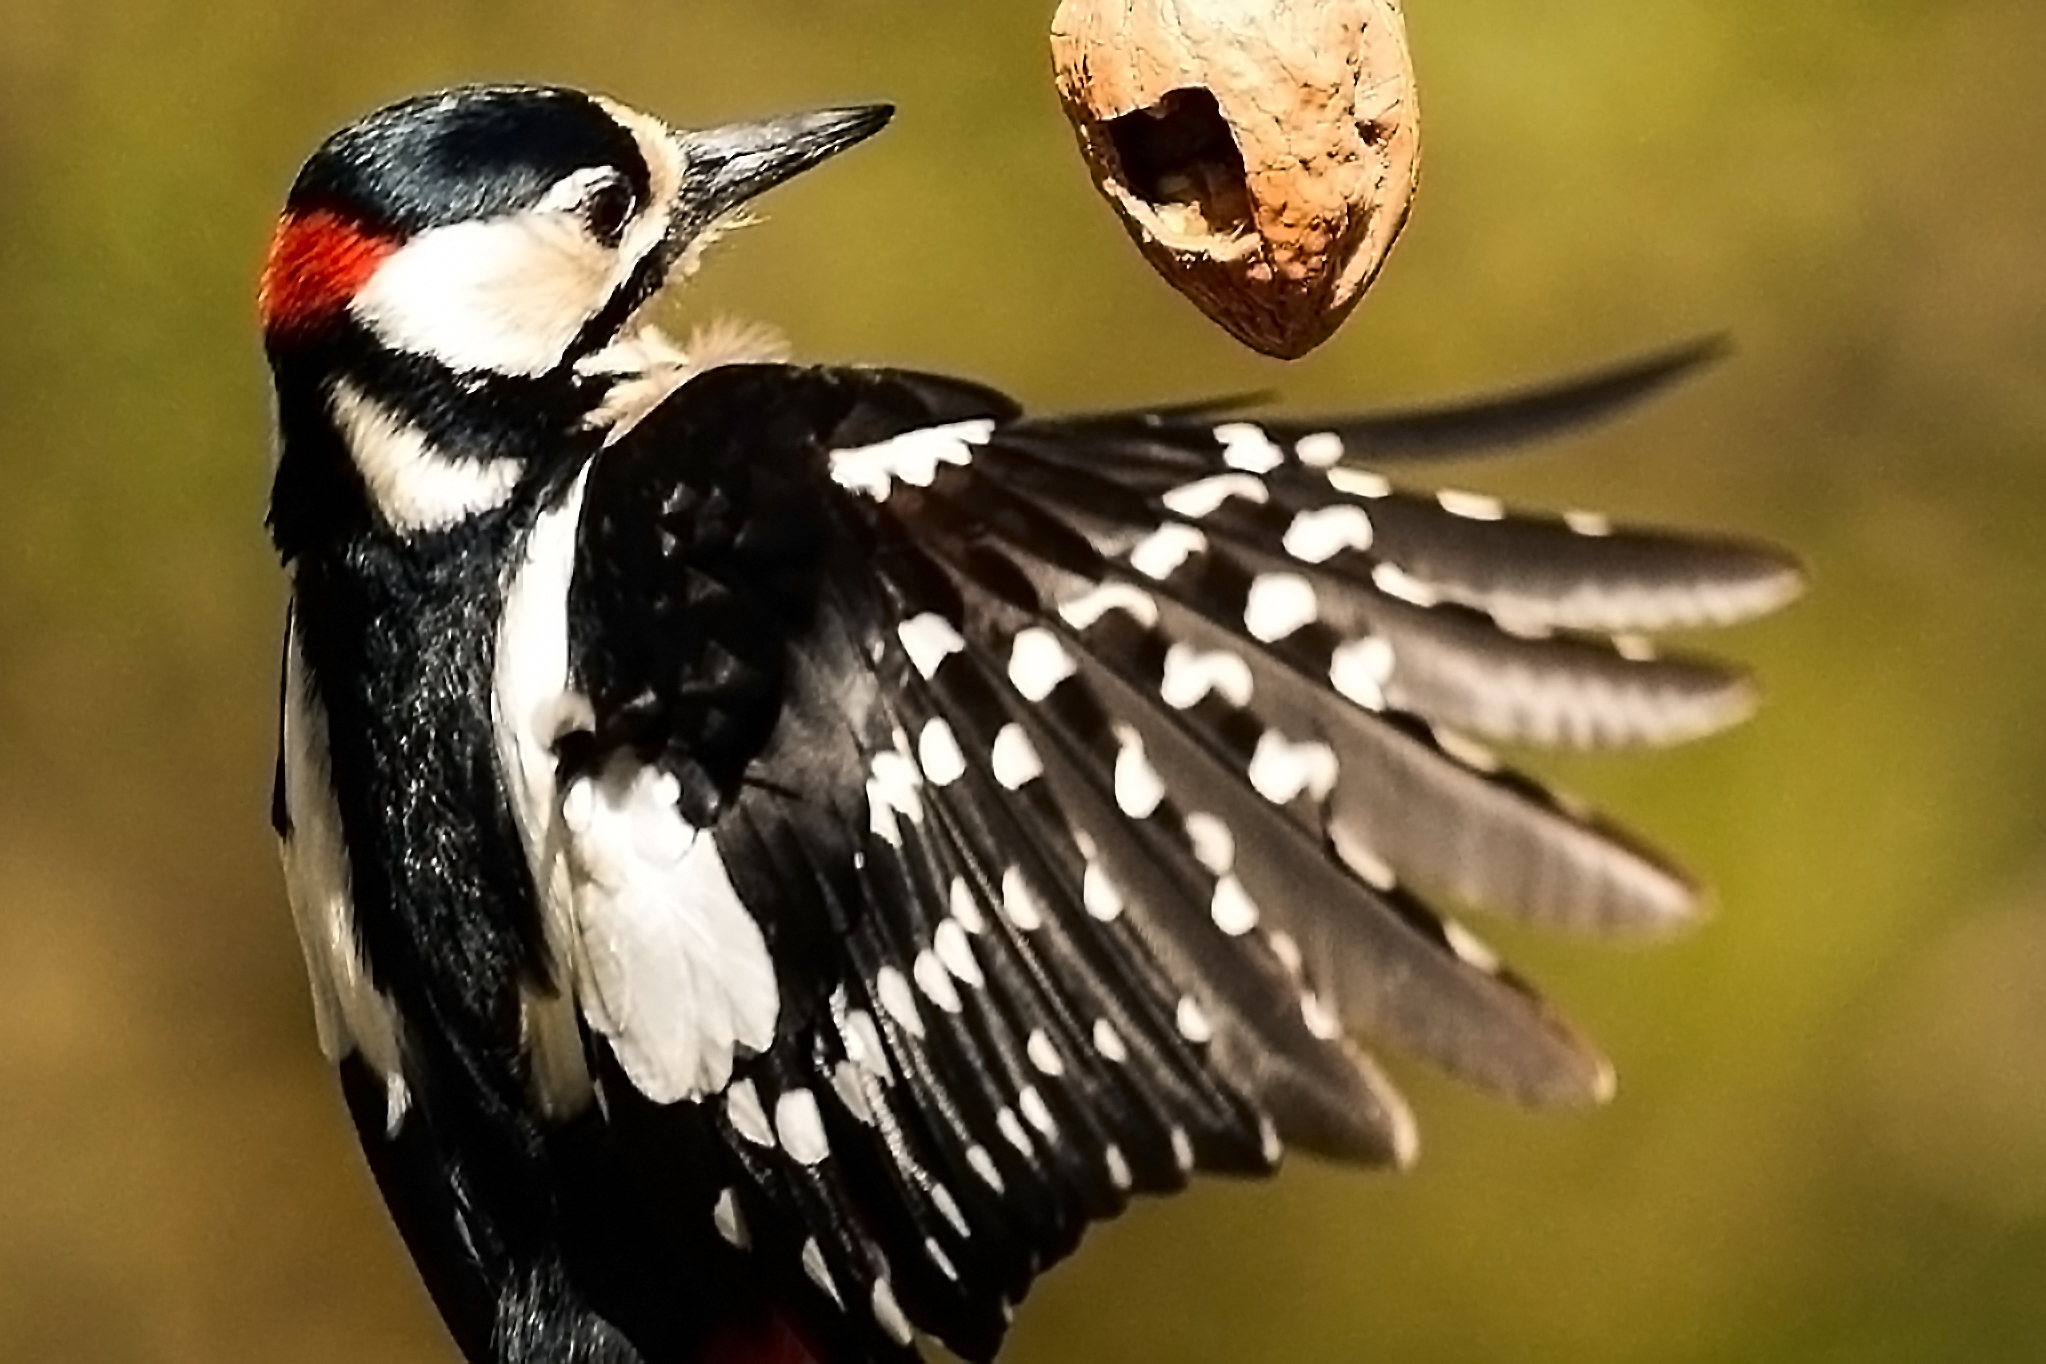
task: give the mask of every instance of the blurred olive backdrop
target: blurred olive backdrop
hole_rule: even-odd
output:
[[[776,319],[809,355],[940,366],[999,381],[1040,405],[1096,405],[1272,387],[1301,409],[1408,400],[1556,373],[1709,330],[1735,335],[1735,360],[1596,439],[1457,476],[1499,494],[1745,529],[1799,546],[1817,586],[1794,612],[1727,641],[1764,672],[1771,702],[1755,724],[1676,754],[1545,765],[1680,851],[1719,891],[1716,918],[1678,943],[1626,953],[1498,935],[1620,1062],[1620,1098],[1597,1114],[1526,1116],[1400,1066],[1423,1116],[1424,1160],[1404,1179],[1292,1165],[1276,1186],[1212,1186],[1099,1231],[1020,1316],[1018,1364],[1094,1361],[1913,1361],[2035,1358],[2046,1335],[2046,593],[2046,9],[2033,0],[1412,0],[1428,150],[1417,218],[1374,295],[1323,353],[1287,368],[1242,353],[1149,275],[1089,189],[1051,95],[1043,44],[1051,0],[597,0],[596,4],[4,0],[0,15],[0,1363],[451,1361],[452,1355],[377,1203],[320,1060],[266,824],[280,587],[260,526],[268,466],[267,387],[251,319],[251,287],[280,194],[327,130],[388,97],[461,79],[542,78],[592,86],[695,123],[874,96],[903,107],[888,135],[770,200],[767,221],[720,249],[693,306]]]

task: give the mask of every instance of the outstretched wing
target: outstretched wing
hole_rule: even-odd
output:
[[[1613,528],[1592,516],[1521,516],[1479,496],[1401,492],[1364,466],[1381,440],[1405,455],[1458,451],[1597,416],[1684,367],[1675,357],[1499,405],[1320,425],[1170,413],[1032,420],[986,389],[908,373],[739,366],[700,375],[595,462],[587,476],[570,604],[570,677],[580,702],[556,746],[573,894],[567,953],[609,1119],[674,1217],[726,1246],[744,1275],[806,1305],[803,1332],[855,1358],[909,1351],[915,1330],[987,1359],[1031,1278],[1136,1193],[1177,1189],[1194,1170],[1264,1172],[1288,1144],[1350,1161],[1402,1163],[1416,1145],[1408,1110],[1354,1039],[1404,1049],[1519,1101],[1596,1101],[1609,1085],[1605,1063],[1425,895],[1574,929],[1652,930],[1689,914],[1694,888],[1663,858],[1495,763],[1471,736],[1556,745],[1663,743],[1705,733],[1746,713],[1748,684],[1719,663],[1656,654],[1638,635],[1730,621],[1781,605],[1800,581],[1784,556],[1752,545]]]

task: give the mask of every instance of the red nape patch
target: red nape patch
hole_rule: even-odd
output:
[[[266,334],[281,335],[300,331],[345,307],[381,263],[396,249],[396,241],[370,234],[332,212],[321,210],[286,217],[280,224],[269,253],[259,287],[259,312]]]
[[[728,1323],[718,1331],[701,1357],[701,1364],[819,1364],[818,1358],[789,1320],[776,1312],[766,1316]]]

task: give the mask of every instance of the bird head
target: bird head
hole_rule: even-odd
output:
[[[547,375],[608,343],[653,296],[692,265],[698,250],[752,198],[881,129],[892,111],[880,105],[831,110],[700,131],[682,131],[611,101],[560,87],[471,87],[414,98],[380,109],[332,136],[305,164],[290,193],[262,279],[259,311],[273,352],[344,328],[358,327],[380,346],[433,361],[457,374]]]
[[[759,194],[880,130],[892,112],[883,105],[836,109],[704,130],[684,130],[602,98],[560,87],[467,87],[405,100],[372,113],[327,139],[295,179],[262,275],[258,305],[277,389],[281,448],[269,519],[284,554],[379,526],[406,534],[447,529],[510,500],[514,490],[570,455],[604,398],[603,355],[665,287],[687,275],[702,249]]]

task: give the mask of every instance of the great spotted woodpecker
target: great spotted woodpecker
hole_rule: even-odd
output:
[[[290,191],[259,294],[281,436],[268,524],[291,582],[274,816],[324,1046],[390,1209],[461,1349],[476,1364],[907,1360],[920,1334],[984,1361],[1032,1279],[1136,1195],[1179,1189],[1196,1170],[1264,1174],[1287,1147],[1367,1165],[1411,1160],[1414,1122],[1356,1038],[1404,1050],[1528,1104],[1594,1102],[1610,1088],[1607,1065],[1426,895],[1562,928],[1621,934],[1684,920],[1695,888],[1658,855],[1497,764],[1476,739],[1578,747],[1675,742],[1740,718],[1751,692],[1730,668],[1652,651],[1644,636],[1765,613],[1797,591],[1795,565],[1767,547],[1617,528],[1593,514],[1521,515],[1474,494],[1404,492],[1368,467],[1528,440],[1607,414],[1689,367],[1689,353],[1465,406],[1332,421],[1257,420],[1217,408],[1042,419],[977,384],[887,369],[790,367],[744,336],[679,347],[641,325],[647,307],[751,197],[879,130],[890,111],[871,106],[694,133],[570,89],[485,87],[417,97],[368,115],[317,150]]]

